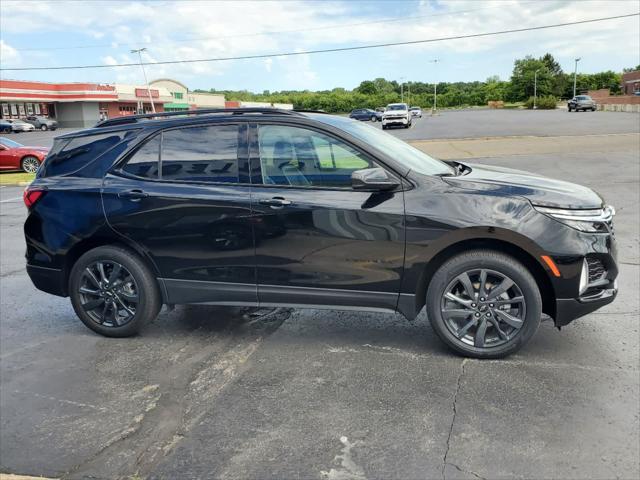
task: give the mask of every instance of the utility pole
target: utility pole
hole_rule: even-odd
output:
[[[408,92],[408,100],[407,102],[408,106],[411,106],[410,95],[410,81],[407,82]]]
[[[400,77],[401,85],[401,103],[404,103],[404,96],[403,91],[404,81],[405,77]]]
[[[144,67],[141,56],[141,52],[146,51],[146,48],[139,49],[132,49],[131,52],[133,54],[137,53],[139,57],[139,60],[148,94],[149,99],[153,113],[156,113],[155,107],[146,75]],[[144,106],[143,109],[144,112]]]
[[[536,104],[537,94],[537,74],[539,70],[539,69],[534,72],[534,94],[533,109],[535,109],[537,108]]]
[[[578,63],[581,59],[581,57],[575,59],[574,77],[573,92],[573,97],[577,96],[576,95],[576,89],[577,71],[577,65]]]

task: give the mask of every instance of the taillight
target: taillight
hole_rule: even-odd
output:
[[[45,191],[41,189],[31,188],[27,187],[24,191],[23,196],[24,203],[28,209],[29,208],[33,207],[38,200],[44,195]]]

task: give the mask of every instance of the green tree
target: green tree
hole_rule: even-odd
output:
[[[523,59],[515,59],[513,72],[511,78],[511,83],[509,97],[510,100],[521,101],[525,100],[534,94],[534,81],[537,73],[537,95],[541,96],[553,94],[554,78],[552,73],[542,59],[536,59],[531,56],[528,56]]]

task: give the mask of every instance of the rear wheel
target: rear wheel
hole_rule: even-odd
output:
[[[48,126],[46,124],[42,124],[40,128],[43,132],[44,131],[48,130]]]
[[[438,335],[450,348],[462,355],[477,358],[500,358],[515,352],[528,342],[539,326],[542,310],[541,296],[536,283],[530,272],[520,262],[509,256],[489,250],[474,250],[454,257],[444,263],[434,275],[427,291],[427,313],[431,324]]]
[[[84,324],[94,331],[108,337],[126,337],[136,334],[143,326],[156,318],[162,305],[160,292],[155,278],[143,261],[136,255],[123,248],[112,246],[104,246],[93,249],[81,256],[72,268],[69,281],[69,293],[73,307],[77,315]]]
[[[377,121],[377,117],[374,115],[370,117],[370,121],[372,122],[376,122]]]
[[[36,157],[32,156],[25,156],[21,161],[21,167],[24,172],[31,173],[36,173],[40,165],[39,161]]]

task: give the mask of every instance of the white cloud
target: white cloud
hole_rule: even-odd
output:
[[[104,64],[116,59],[120,64],[131,48],[148,47],[145,60],[187,60],[267,54],[283,52],[437,38],[518,28],[629,13],[637,8],[637,3],[617,0],[590,0],[587,8],[579,0],[503,0],[440,2],[422,1],[410,12],[397,9],[382,13],[373,3],[340,1],[328,2],[285,1],[281,2],[142,1],[120,2],[76,2],[44,1],[32,2],[1,0],[3,5],[0,26],[4,37],[23,32],[25,24],[35,31],[50,32],[52,46],[59,46],[71,28],[75,34],[84,34],[95,43],[111,45],[102,49],[60,52],[46,64],[91,63],[84,60],[73,61],[73,54],[96,55]],[[375,50],[379,63],[392,67],[401,58],[410,58],[423,65],[428,59],[474,54],[479,62],[491,62],[497,52],[509,52],[515,58],[531,53],[539,55],[545,51],[568,57],[580,52],[605,54],[620,49],[638,53],[637,19],[628,20],[594,23],[533,32],[420,44]],[[260,65],[268,72],[281,75],[287,85],[311,86],[320,76],[312,67],[313,56],[283,58],[274,56],[261,61]],[[148,77],[169,76],[188,82],[197,79],[223,75],[240,62],[208,62],[148,67]],[[36,52],[20,52],[16,48],[3,46],[2,64],[8,64],[11,57],[23,53],[21,62],[42,65],[42,58],[35,57]],[[121,78],[140,78],[139,69],[117,69],[112,76]],[[388,21],[366,25],[352,25],[408,14],[412,17],[401,21]],[[364,51],[336,54],[335,59],[374,54]],[[266,34],[273,31],[288,32],[275,35]]]
[[[18,64],[21,57],[19,52],[14,48],[8,44],[3,40],[0,39],[0,60],[3,65],[12,66]]]

